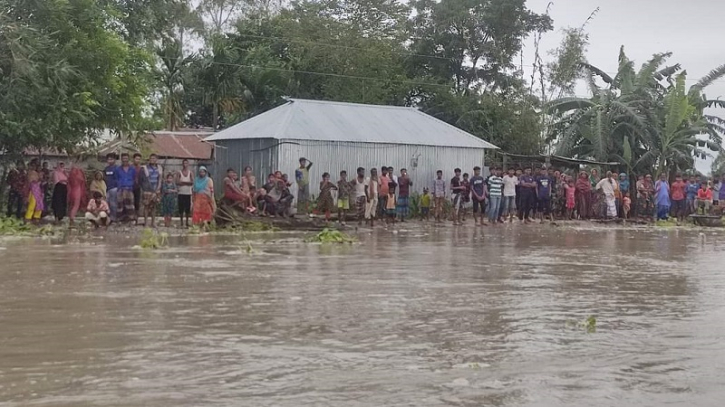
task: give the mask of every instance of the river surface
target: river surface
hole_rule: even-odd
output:
[[[416,227],[409,230],[364,232],[356,245],[309,245],[284,234],[274,240],[243,243],[238,238],[207,236],[172,238],[170,249],[150,252],[132,248],[138,239],[114,236],[64,244],[45,240],[0,241],[0,406],[544,406],[720,406],[725,398],[725,235],[708,231],[583,229],[511,225],[499,228]],[[590,316],[596,317],[596,332],[589,332],[584,321]]]

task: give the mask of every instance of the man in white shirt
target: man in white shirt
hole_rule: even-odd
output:
[[[503,178],[503,198],[504,202],[503,207],[503,215],[504,221],[508,215],[510,222],[512,222],[516,212],[516,187],[519,182],[518,177],[514,176],[514,168],[509,168],[506,175]]]

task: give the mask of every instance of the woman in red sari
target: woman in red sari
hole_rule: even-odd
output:
[[[587,172],[581,171],[575,185],[576,191],[576,198],[578,217],[581,219],[585,219],[589,217],[590,213],[590,204],[592,188]]]
[[[73,165],[68,176],[68,194],[69,218],[71,225],[73,222],[79,209],[85,200],[86,196],[86,179],[84,171],[76,165]]]
[[[205,225],[211,222],[214,213],[216,209],[216,204],[214,198],[213,182],[209,176],[206,167],[200,166],[198,171],[198,175],[195,180],[192,190],[193,194],[193,203],[192,224],[197,225],[201,224]]]

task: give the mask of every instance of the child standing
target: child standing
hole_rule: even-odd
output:
[[[445,198],[446,194],[446,184],[443,178],[443,174],[442,170],[437,170],[436,177],[433,181],[433,192],[435,203],[435,218],[436,222],[441,222],[443,214],[443,202]]]
[[[389,183],[389,188],[387,200],[386,205],[386,216],[387,218],[386,223],[390,224],[391,223],[395,224],[396,216],[396,203],[395,192],[396,184],[391,180]]]
[[[334,210],[334,202],[331,190],[335,190],[339,189],[330,181],[330,174],[326,172],[322,175],[323,179],[320,184],[320,192],[317,209],[321,213],[325,213],[325,218],[329,223],[331,211]]]
[[[429,219],[431,203],[431,196],[428,188],[427,187],[423,189],[423,194],[421,197],[420,203],[421,215],[421,219],[428,221]]]
[[[631,199],[629,195],[629,192],[625,192],[623,196],[623,213],[624,219],[628,219],[628,216],[631,209]]]
[[[345,225],[345,217],[346,213],[350,208],[350,196],[352,189],[353,185],[347,179],[347,172],[343,170],[340,173],[340,178],[337,185],[338,191],[338,220],[341,225]]]
[[[171,219],[173,215],[176,201],[177,201],[178,189],[174,181],[174,177],[172,173],[166,175],[166,180],[162,187],[162,214],[166,228],[171,226]]]
[[[575,194],[576,188],[572,177],[567,177],[567,183],[564,185],[566,193],[566,203],[567,219],[570,220],[572,219],[573,210],[574,210],[576,202],[575,201]]]
[[[461,205],[461,212],[462,222],[466,222],[466,213],[469,206],[471,193],[471,185],[469,179],[469,173],[463,173],[462,188],[465,188],[462,190]]]

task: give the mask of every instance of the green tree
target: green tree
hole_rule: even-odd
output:
[[[143,120],[143,109],[146,103],[149,73],[148,54],[127,44],[114,29],[112,17],[117,10],[102,7],[98,2],[91,0],[50,0],[39,2],[27,0],[0,0],[0,97],[0,144],[6,153],[15,154],[27,147],[73,149],[84,143],[93,142],[100,131],[107,128],[119,131],[135,130]]]
[[[684,86],[685,74],[679,64],[663,66],[671,53],[656,54],[636,72],[634,68],[634,62],[627,58],[622,47],[620,52],[618,72],[613,78],[601,70],[586,64],[581,65],[588,73],[588,81],[592,95],[588,98],[565,97],[555,100],[548,106],[549,112],[560,118],[550,129],[549,140],[556,141],[557,154],[607,161],[617,161],[622,163],[622,170],[642,174],[653,170],[662,171],[667,169],[671,172],[689,170],[697,157],[704,158],[712,151],[720,151],[722,129],[715,118],[706,116],[703,112],[709,101],[701,95],[701,89],[708,84],[702,81],[688,91]],[[595,77],[600,77],[606,85],[603,89],[596,84]]]
[[[534,32],[552,30],[552,21],[548,16],[536,14],[525,7],[525,0],[492,0],[483,2],[475,0],[419,0],[412,3],[416,14],[411,21],[410,34],[413,39],[411,49],[416,54],[410,57],[409,66],[415,76],[433,78],[444,83],[453,82],[453,90],[457,93],[471,92],[479,88],[494,90],[508,87],[511,77],[506,72],[516,68],[512,61],[521,50],[523,39]]]
[[[161,45],[157,48],[156,53],[161,62],[157,70],[158,78],[162,85],[162,115],[164,119],[164,124],[166,129],[172,131],[176,130],[184,125],[185,112],[182,103],[184,91],[184,86],[185,70],[193,60],[193,56],[184,57],[182,41],[176,39],[164,39]]]

